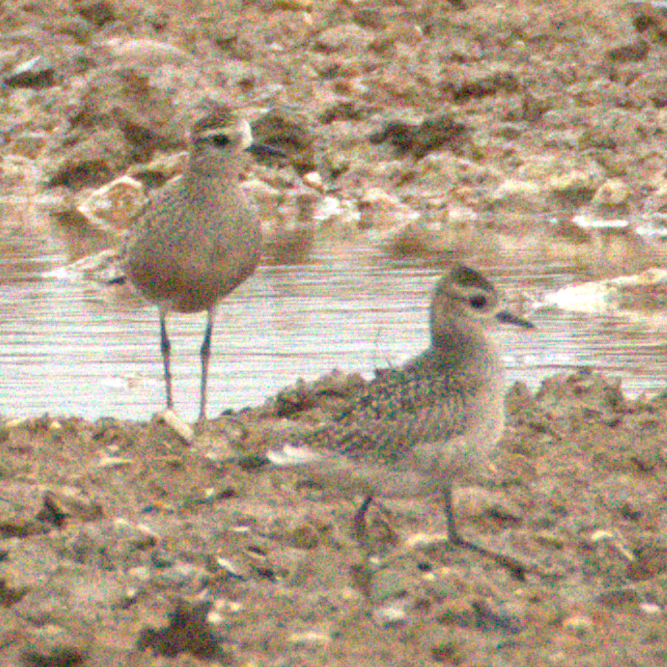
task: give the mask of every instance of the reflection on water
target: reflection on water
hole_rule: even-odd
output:
[[[209,414],[214,415],[225,409],[259,404],[276,391],[302,377],[310,380],[334,368],[359,371],[369,377],[376,368],[401,363],[427,345],[427,307],[430,290],[441,270],[380,259],[359,253],[323,253],[307,265],[262,266],[255,275],[222,303],[217,317],[209,392]],[[64,260],[52,249],[27,245],[18,252],[4,252],[0,267],[3,286],[0,302],[0,413],[7,416],[78,414],[92,419],[104,415],[145,419],[163,407],[164,397],[156,308],[113,298],[106,289],[82,282],[43,277]],[[595,366],[622,378],[625,389],[633,393],[662,388],[667,367],[667,335],[620,320],[542,310],[529,315],[539,329],[528,333],[510,328],[498,328],[510,380],[521,379],[536,387],[544,376],[583,366]],[[169,318],[176,407],[186,418],[193,419],[198,411],[199,353],[205,317],[173,315]],[[482,268],[511,294],[537,299],[545,290],[558,288],[574,280],[563,268],[525,265],[517,268]]]

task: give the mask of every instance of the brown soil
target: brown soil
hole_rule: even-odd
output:
[[[350,537],[350,520],[355,507],[289,475],[248,469],[232,462],[237,454],[249,456],[284,438],[285,429],[322,421],[355,390],[354,378],[335,376],[285,392],[260,409],[219,417],[189,446],[158,418],[145,425],[106,419],[91,423],[75,418],[31,420],[4,425],[0,517],[0,598],[2,619],[0,661],[8,665],[186,665],[216,663],[242,665],[399,665],[446,664],[568,665],[661,664],[667,659],[665,503],[667,402],[663,399],[629,401],[615,385],[589,372],[547,380],[535,396],[519,385],[508,394],[509,425],[487,485],[456,489],[456,508],[463,534],[509,560],[514,566],[446,543],[446,522],[437,500],[379,501],[370,514],[370,546],[362,550]]]

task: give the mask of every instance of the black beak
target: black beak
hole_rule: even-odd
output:
[[[534,329],[535,325],[531,322],[525,319],[511,313],[507,311],[500,311],[495,316],[498,321],[505,324],[509,324],[523,328],[528,329]]]
[[[288,156],[286,153],[279,149],[265,144],[256,144],[254,143],[245,150],[257,158],[272,157],[276,157],[287,158]]]

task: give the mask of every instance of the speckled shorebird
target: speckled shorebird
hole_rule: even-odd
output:
[[[250,126],[226,105],[208,102],[203,108],[201,118],[194,123],[189,139],[188,161],[182,177],[167,184],[138,215],[125,251],[125,262],[127,273],[132,282],[145,297],[159,306],[160,343],[164,366],[167,407],[173,408],[172,380],[170,364],[170,344],[166,323],[168,312],[192,313],[206,311],[207,317],[204,339],[201,348],[200,423],[206,419],[207,384],[214,319],[218,302],[252,274],[260,259],[260,225],[246,205],[238,187],[241,153],[246,150],[266,151],[271,149],[253,144]]]
[[[267,452],[266,458],[276,466],[295,468],[310,478],[347,495],[362,495],[366,498],[354,517],[354,534],[360,538],[365,538],[365,515],[373,497],[440,495],[444,499],[450,542],[485,551],[463,540],[458,532],[452,507],[451,489],[454,482],[473,478],[485,466],[504,429],[504,369],[497,350],[485,330],[492,319],[526,328],[534,327],[530,322],[499,309],[499,296],[491,283],[477,271],[461,266],[451,270],[438,281],[433,294],[430,312],[431,346],[401,368],[381,371],[343,411],[334,422],[278,449]]]

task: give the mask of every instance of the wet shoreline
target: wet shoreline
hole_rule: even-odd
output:
[[[396,262],[359,250],[323,247],[310,263],[295,265],[262,265],[251,279],[221,305],[211,368],[211,413],[261,404],[268,396],[302,377],[311,381],[335,368],[371,377],[377,368],[398,365],[427,346],[427,305],[431,288],[443,269],[423,262]],[[48,266],[61,260],[36,255],[19,278],[6,282],[0,307],[4,373],[0,380],[0,415],[20,418],[48,413],[79,414],[87,418],[121,415],[143,420],[162,408],[163,390],[158,346],[156,310],[136,298],[76,277],[53,277]],[[577,280],[571,270],[559,265],[526,267],[492,265],[485,268],[514,304],[539,327],[528,335],[498,330],[497,336],[508,371],[508,383],[522,379],[534,390],[545,377],[587,366],[620,379],[629,395],[658,392],[667,373],[667,357],[660,328],[611,314],[570,313],[556,308],[539,306],[546,294]],[[174,316],[169,323],[173,332],[176,407],[187,418],[193,418],[198,387],[198,348],[204,325],[203,318]]]

